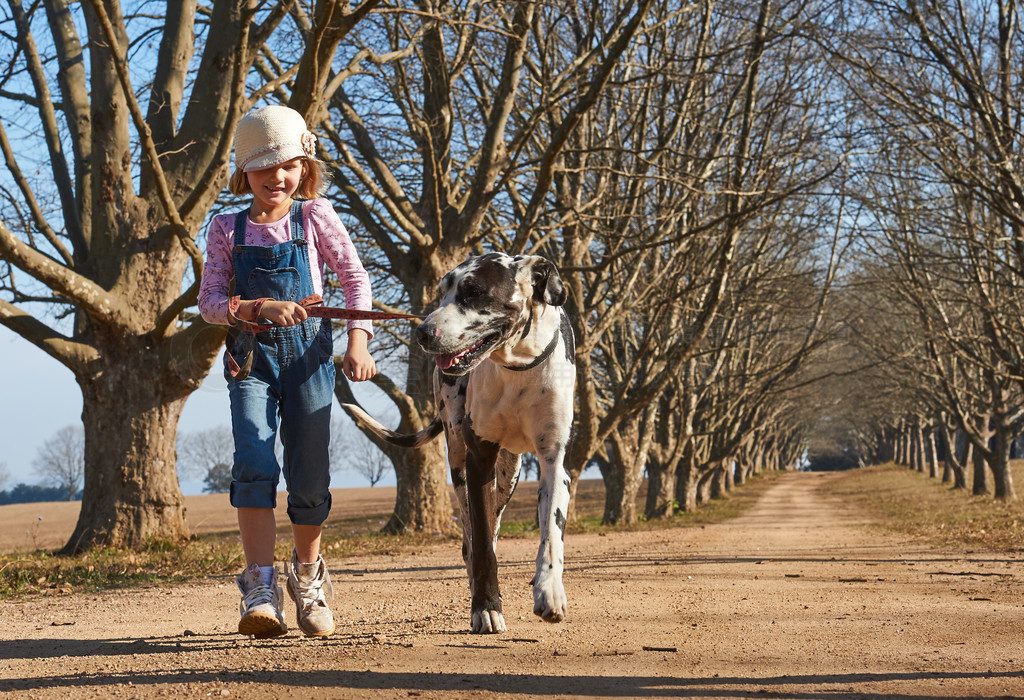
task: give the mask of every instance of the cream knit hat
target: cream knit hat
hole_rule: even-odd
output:
[[[235,164],[237,169],[246,172],[268,168],[298,157],[315,155],[316,138],[307,128],[303,117],[295,110],[279,105],[270,105],[250,111],[239,123],[235,132]]]

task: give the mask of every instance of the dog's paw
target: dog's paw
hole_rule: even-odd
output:
[[[561,622],[567,613],[567,599],[562,582],[552,576],[534,585],[533,591],[534,599],[534,613],[547,622],[554,623]]]
[[[502,612],[497,610],[482,610],[478,611],[473,611],[471,620],[472,632],[479,634],[492,634],[506,631],[507,629]]]

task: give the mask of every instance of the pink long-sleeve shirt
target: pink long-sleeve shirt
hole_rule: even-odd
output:
[[[349,235],[329,201],[320,198],[303,203],[303,229],[306,240],[313,286],[316,293],[323,295],[323,268],[324,262],[337,274],[343,290],[347,308],[365,310],[371,309],[371,289],[368,276],[359,259]],[[227,324],[230,283],[233,277],[232,249],[234,244],[234,228],[235,214],[214,216],[208,234],[206,258],[198,298],[198,306],[201,314],[208,323]],[[245,245],[270,246],[290,240],[290,213],[274,223],[258,224],[246,219]],[[348,321],[348,329],[361,328],[372,336],[372,327],[370,321]]]

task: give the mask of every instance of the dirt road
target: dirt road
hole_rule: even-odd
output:
[[[179,586],[0,604],[0,689],[12,698],[155,697],[429,698],[476,697],[923,698],[1024,697],[1024,555],[946,553],[868,530],[862,517],[822,494],[819,486],[836,475],[790,474],[779,480],[749,514],[726,524],[695,529],[568,537],[566,551],[569,618],[559,625],[544,624],[531,614],[530,584],[536,541],[503,540],[499,554],[508,632],[491,637],[468,634],[468,591],[457,545],[432,547],[410,555],[330,561],[339,631],[326,640],[307,640],[293,633],[263,643],[235,635],[237,592],[231,577]]]

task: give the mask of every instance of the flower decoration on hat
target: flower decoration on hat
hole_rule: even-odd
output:
[[[306,156],[311,157],[315,157],[315,147],[317,139],[313,133],[307,130],[301,135],[301,146]]]

